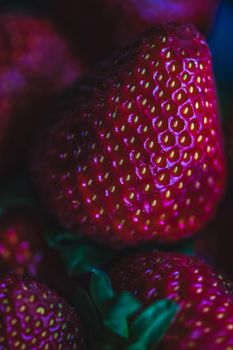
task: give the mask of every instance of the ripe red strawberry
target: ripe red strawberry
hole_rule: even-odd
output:
[[[180,307],[179,313],[166,334],[158,346],[158,350],[166,350],[170,349],[183,350],[191,349],[196,350],[233,350],[233,313],[232,294],[221,276],[217,275],[208,265],[196,258],[177,254],[152,251],[152,252],[134,255],[124,259],[119,263],[110,271],[110,275],[114,288],[118,291],[126,290],[132,292],[137,298],[143,302],[145,306],[154,301],[166,298],[178,303]]]
[[[0,343],[0,348],[10,350],[24,349],[27,350],[80,350],[85,349],[83,336],[80,322],[76,314],[61,297],[44,285],[32,280],[28,279],[12,274],[2,274],[0,277],[0,326],[1,330]]]
[[[27,275],[47,284],[58,291],[64,290],[64,282],[66,278],[65,270],[57,252],[48,247],[44,237],[46,229],[46,224],[44,219],[36,210],[28,208],[17,208],[13,209],[8,209],[0,218],[0,271],[12,271],[21,275]]]
[[[95,60],[102,57],[116,48],[125,44],[131,38],[135,37],[149,27],[156,24],[162,24],[168,22],[184,23],[188,22],[193,23],[202,31],[208,31],[213,21],[220,0],[207,0],[203,1],[199,0],[105,0],[83,0],[79,1],[73,0],[64,1],[48,0],[50,1],[43,1],[50,9],[52,14],[56,13],[56,17],[68,32],[73,35],[75,40],[79,37],[84,49],[87,53],[87,59]]]
[[[72,97],[63,103],[65,107],[60,107],[55,125],[40,136],[33,163],[34,175],[45,204],[64,226],[106,243],[125,245],[152,240],[166,242],[176,241],[191,235],[200,229],[213,214],[223,190],[225,173],[221,134],[219,126],[215,87],[213,79],[210,53],[202,36],[192,26],[168,25],[151,29],[114,60],[107,63],[97,73],[97,77],[81,83]]]
[[[0,121],[0,174],[8,170],[9,167],[15,163],[22,162],[22,158],[28,147],[29,142],[39,123],[45,116],[46,108],[51,105],[54,94],[58,92],[76,79],[81,74],[81,64],[72,54],[68,44],[65,41],[57,32],[53,24],[48,20],[15,13],[0,16],[0,107],[1,110]]]

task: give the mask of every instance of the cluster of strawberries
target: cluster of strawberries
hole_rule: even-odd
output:
[[[221,268],[232,275],[230,224],[232,220],[231,185],[227,190],[227,198],[216,215],[217,207],[225,192],[228,158],[225,154],[211,55],[204,35],[209,31],[221,0],[196,1],[192,0],[86,0],[48,1],[37,0],[38,14],[9,9],[0,16],[0,172],[3,184],[0,193],[0,350],[171,350],[233,350],[233,287],[231,281],[216,269]],[[192,243],[192,256],[186,253],[187,242]],[[224,233],[227,244],[220,246],[223,240]],[[233,132],[228,128],[229,141]],[[215,218],[209,226],[205,225]]]

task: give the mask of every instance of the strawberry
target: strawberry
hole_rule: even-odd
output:
[[[80,75],[82,67],[78,60],[72,55],[71,50],[66,42],[57,32],[53,24],[46,19],[33,17],[25,14],[10,13],[0,16],[0,46],[1,50],[0,65],[0,106],[1,110],[0,135],[0,174],[4,173],[15,163],[22,162],[22,158],[28,147],[29,142],[39,123],[45,116],[45,110],[51,103],[55,94],[72,82]]]
[[[95,76],[80,83],[75,92],[64,100],[54,118],[55,122],[39,138],[33,157],[33,175],[45,204],[65,227],[107,244],[117,244],[121,247],[147,241],[173,242],[194,234],[212,217],[223,190],[225,172],[221,133],[219,125],[215,86],[213,79],[210,53],[204,39],[191,25],[166,25],[153,28],[141,37],[116,58],[99,68]]]
[[[80,350],[85,349],[83,336],[80,321],[76,314],[61,297],[44,285],[32,280],[13,274],[0,274],[0,326],[1,330],[0,345],[0,349],[14,350],[18,349],[33,350]]]
[[[74,37],[75,41],[79,38],[83,48],[87,53],[87,59],[94,61],[103,57],[116,48],[123,45],[130,39],[136,36],[153,25],[168,22],[184,23],[189,22],[194,23],[202,32],[207,32],[210,28],[216,13],[220,0],[207,0],[203,1],[199,0],[138,0],[84,0],[78,1],[74,0],[62,1],[51,0],[47,1],[43,0],[39,0],[39,3],[43,2],[50,8],[51,14],[55,13],[56,17],[70,35]]]
[[[48,247],[44,237],[46,229],[46,224],[43,218],[35,209],[29,208],[14,208],[5,211],[0,218],[0,271],[13,271],[18,274],[23,275],[27,275],[47,284],[52,287],[59,290],[59,291],[64,289],[64,282],[66,277],[65,270],[57,252],[56,251]]]
[[[113,287],[117,291],[129,291],[145,304],[145,306],[157,300],[166,298],[179,304],[180,309],[178,314],[158,346],[158,350],[165,350],[169,349],[184,350],[190,349],[197,350],[233,350],[233,309],[231,288],[226,281],[211,268],[203,262],[196,258],[174,253],[169,253],[154,251],[133,255],[124,259],[109,271]]]

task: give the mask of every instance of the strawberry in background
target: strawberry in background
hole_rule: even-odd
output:
[[[74,0],[63,1],[50,0],[45,2],[49,8],[52,16],[58,20],[66,31],[76,40],[79,38],[78,42],[82,44],[83,49],[86,54],[86,59],[94,63],[118,47],[123,45],[130,39],[135,37],[142,32],[153,25],[166,22],[187,23],[187,22],[194,23],[201,31],[205,32],[209,30],[217,11],[219,0],[195,0],[197,1],[189,0],[82,0],[78,1]]]
[[[38,137],[32,159],[33,177],[44,204],[63,226],[98,241],[123,248],[144,241],[152,241],[170,243],[191,236],[203,227],[208,220],[214,215],[217,204],[223,194],[225,175],[225,164],[223,152],[222,137],[218,114],[215,86],[209,49],[202,35],[191,25],[165,25],[152,28],[113,59],[105,63],[93,77],[82,81],[67,100],[62,101],[54,123]]]
[[[50,248],[48,246],[45,240],[46,228],[47,230],[46,221],[40,213],[35,209],[25,207],[7,209],[0,215],[0,271],[11,271],[23,276],[26,275],[46,284],[59,291],[65,291],[64,281],[66,280],[66,272],[61,260],[57,252]]]
[[[59,92],[75,80],[82,73],[82,66],[78,59],[73,55],[68,43],[65,40],[56,30],[53,23],[46,19],[18,13],[8,13],[0,17],[0,134],[0,175],[4,174],[19,163],[23,162],[25,154],[28,150],[30,140],[33,136],[40,122],[46,118],[46,110],[51,106],[55,94]]]

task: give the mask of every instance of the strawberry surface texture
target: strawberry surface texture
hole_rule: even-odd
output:
[[[233,350],[233,317],[232,294],[232,287],[223,276],[217,274],[213,269],[197,258],[174,253],[169,253],[154,251],[146,253],[142,253],[125,258],[109,271],[114,288],[118,291],[126,290],[131,292],[144,303],[145,306],[154,301],[165,298],[177,302],[181,309],[164,337],[156,349],[161,350],[165,350],[173,348],[177,350],[185,350],[189,349],[200,350]]]
[[[83,336],[81,328],[80,322],[74,311],[69,307],[67,303],[54,292],[45,286],[35,281],[12,274],[0,274],[0,327],[1,331],[0,342],[0,348],[3,350],[14,350],[18,349],[33,350],[81,350],[85,349]]]
[[[192,25],[165,25],[151,29],[113,59],[103,64],[92,77],[81,82],[69,97],[64,100],[54,117],[55,123],[41,134],[33,155],[33,176],[45,204],[65,227],[84,234],[94,239],[105,243],[122,247],[144,241],[173,242],[192,235],[200,229],[213,215],[224,188],[225,167],[214,80],[212,72],[211,57],[205,40]]]
[[[81,64],[74,56],[65,40],[57,31],[53,23],[49,20],[38,17],[34,17],[27,14],[10,13],[0,16],[0,45],[1,49],[0,68],[0,150],[0,174],[7,172],[11,166],[23,161],[24,154],[27,152],[29,141],[34,134],[41,120],[46,118],[46,111],[52,103],[55,94],[75,80],[81,73]]]

